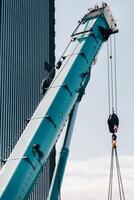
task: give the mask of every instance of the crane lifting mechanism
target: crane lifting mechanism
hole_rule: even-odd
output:
[[[26,200],[28,197],[38,177],[42,170],[43,165],[46,163],[50,153],[56,142],[66,122],[68,121],[66,134],[59,161],[55,170],[48,199],[51,200],[58,200],[60,195],[60,190],[65,168],[69,150],[69,146],[71,139],[73,127],[79,104],[85,92],[85,89],[90,79],[91,67],[103,43],[108,40],[110,35],[118,32],[116,23],[109,7],[106,3],[103,3],[101,7],[95,6],[95,9],[89,9],[87,14],[78,22],[78,25],[71,36],[70,42],[57,64],[56,68],[60,70],[48,88],[45,94],[28,123],[19,140],[9,158],[5,160],[5,164],[0,173],[0,200],[6,200],[10,199],[15,200]]]

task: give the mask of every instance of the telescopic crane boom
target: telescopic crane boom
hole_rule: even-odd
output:
[[[45,95],[38,106],[26,127],[23,133],[10,156],[7,160],[0,173],[0,199],[5,200],[9,199],[16,200],[23,200],[27,199],[38,176],[41,171],[44,164],[46,163],[50,153],[57,140],[64,125],[76,103],[76,102],[80,101],[83,95],[87,84],[90,78],[91,66],[98,52],[102,45],[108,38],[112,34],[117,32],[116,23],[107,4],[103,3],[101,8],[97,6],[93,9],[89,9],[88,13],[80,20],[78,25],[71,37],[70,43],[68,47],[57,64],[57,68],[60,68],[59,73],[52,82]]]

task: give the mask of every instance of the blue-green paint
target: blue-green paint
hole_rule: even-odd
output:
[[[85,77],[81,76],[86,73],[90,74],[91,65],[99,50],[103,42],[105,41],[104,36],[100,30],[100,26],[104,28],[107,33],[111,30],[105,18],[102,13],[97,19],[93,25],[91,32],[87,35],[81,34],[76,40],[71,42],[74,47],[72,52],[77,55],[66,58],[63,65],[66,63],[66,66],[62,69],[57,79],[54,80],[49,89],[47,93],[40,103],[35,112],[32,118],[25,129],[20,139],[8,160],[5,165],[1,171],[0,176],[0,199],[3,200],[7,199],[18,200],[22,200],[27,199],[31,191],[32,187],[38,176],[41,171],[42,167],[47,161],[49,155],[59,135],[63,125],[68,117],[81,92],[82,86],[86,87],[85,80],[90,80]],[[43,153],[43,157],[39,157],[38,154],[34,155],[32,148],[34,144],[40,144],[40,151]],[[54,89],[52,88],[56,83],[62,85]],[[64,157],[67,158],[68,151],[65,151]],[[64,159],[62,165],[65,165],[67,159]],[[27,159],[22,158],[26,155]],[[50,116],[52,120],[46,117]],[[88,19],[84,24],[88,23]],[[81,53],[85,53],[83,57]],[[67,88],[63,86],[67,84]],[[50,101],[52,103],[49,105]]]

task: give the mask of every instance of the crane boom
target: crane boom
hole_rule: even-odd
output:
[[[44,164],[46,163],[50,153],[67,119],[77,100],[83,96],[85,89],[90,77],[91,66],[103,42],[107,40],[110,34],[116,33],[116,24],[109,7],[104,3],[100,9],[97,5],[94,10],[90,10],[80,21],[77,28],[76,28],[71,37],[71,41],[69,46],[64,53],[60,61],[60,68],[59,73],[52,82],[45,95],[39,104],[21,136],[13,151],[0,172],[0,199],[3,200],[9,199],[16,200],[22,200],[27,199],[38,176],[41,171]]]
[[[54,171],[54,174],[52,179],[51,186],[49,192],[49,194],[47,200],[59,200],[61,187],[62,182],[66,165],[69,153],[69,148],[72,136],[74,125],[76,118],[77,113],[79,104],[79,102],[76,102],[72,111],[69,117],[67,128],[63,145],[61,150],[60,155],[58,162]]]

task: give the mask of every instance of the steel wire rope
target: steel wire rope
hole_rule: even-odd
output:
[[[116,48],[116,39],[114,34],[114,38],[112,41],[112,36],[110,36],[110,41],[107,42],[107,68],[108,84],[108,103],[109,115],[114,112],[117,113],[117,69]]]
[[[113,179],[113,160],[114,156],[113,152],[114,154],[113,149],[112,147],[111,157],[110,170],[109,184],[108,196],[108,200],[112,200],[112,191],[113,187],[112,189]]]
[[[110,56],[109,51],[109,41],[107,41],[107,70],[108,84],[108,102],[109,112],[109,116],[110,114],[111,109],[110,111],[111,104],[111,93],[110,80],[110,69],[109,56],[110,58],[109,54]]]
[[[59,59],[58,61],[60,61],[63,56],[64,58],[64,55],[66,51],[71,43],[73,38],[72,38],[66,48],[62,54],[62,55]],[[56,68],[56,65],[55,65],[48,75],[47,74],[46,79],[50,77],[50,76]],[[83,20],[85,16],[84,16],[79,23],[73,32],[73,33],[76,32],[76,31],[79,27],[81,25],[82,21]],[[52,85],[57,78],[62,70],[65,66],[67,64],[65,64],[61,70],[57,75],[52,83]],[[98,17],[101,16],[104,10],[104,8],[103,8],[99,15],[98,16]],[[76,48],[73,52],[72,54],[71,53],[69,59],[71,56],[74,52],[80,44],[78,44]],[[94,22],[91,21],[90,27],[92,23],[93,26]],[[51,88],[51,87],[48,87],[48,89]],[[51,84],[49,85],[51,86]]]
[[[117,177],[118,181],[119,191],[120,200],[122,200],[122,195],[121,182],[120,176],[119,167],[117,159],[117,152],[115,148],[115,159],[116,163]]]
[[[125,200],[125,195],[123,185],[121,173],[120,168],[118,155],[117,151],[117,147],[113,147],[112,145],[111,161],[110,166],[110,170],[109,183],[108,196],[108,200],[112,200],[113,186],[113,168],[114,156],[115,154],[115,160],[117,175],[118,184],[119,194],[120,200]]]
[[[111,102],[112,110],[113,112],[114,110],[114,83],[113,68],[113,53],[112,40],[112,36],[110,36],[110,71],[111,75],[110,73],[111,77],[111,100],[112,104]]]
[[[72,39],[73,39],[72,37],[67,46],[60,57],[57,62],[56,64],[58,63],[58,61],[60,61],[62,57],[63,57],[71,43],[72,43]],[[55,65],[48,75],[47,74],[46,78],[49,78],[51,74],[52,74],[55,69],[56,71],[56,67],[57,66]],[[81,24],[81,21],[77,26],[73,32],[73,33],[72,36],[77,29],[78,29]],[[70,56],[72,55],[71,53]],[[48,88],[49,88],[49,87],[48,86]]]
[[[70,40],[66,48],[62,54],[62,55],[57,62],[57,64],[59,60],[60,62],[60,60],[65,53],[69,46],[70,46],[71,42],[71,40]],[[45,78],[48,79],[46,78],[50,78],[50,76],[54,71],[55,69],[56,71],[56,65],[55,65],[50,72]]]
[[[15,140],[17,139],[18,135],[20,132],[21,134],[22,132],[21,130],[19,133],[18,132],[15,138],[13,140],[9,146],[13,145]],[[51,77],[50,76],[56,68],[55,69],[55,65],[54,67],[46,77],[47,78]],[[63,53],[59,60],[61,59],[61,58],[64,54],[68,48],[71,42],[71,39],[70,41]],[[54,86],[57,87],[59,86]],[[40,118],[42,118],[41,116]],[[38,118],[37,117],[37,119],[38,119]],[[8,148],[9,148],[9,147],[8,146]]]
[[[114,33],[114,71],[115,85],[115,108],[116,114],[118,112],[117,107],[117,97],[118,99],[117,94],[117,65],[116,52],[116,37]]]
[[[123,185],[121,173],[120,168],[118,156],[117,150],[115,147],[115,149],[116,163],[118,171],[118,173],[120,184],[120,188],[122,193],[123,199],[124,200],[125,200],[125,195]]]
[[[71,57],[72,57],[72,54],[74,54],[75,51],[78,47],[81,44],[79,44],[75,47],[75,49],[73,50],[72,54],[71,53],[66,62],[55,78],[54,78],[54,80],[52,81],[52,84],[51,83],[47,90],[46,93],[51,89],[51,87],[57,79],[63,70],[66,66]],[[47,76],[48,79],[50,77],[50,74]],[[63,54],[64,55],[64,54]],[[53,68],[54,69],[54,68]],[[51,72],[50,73],[51,73]]]
[[[107,72],[108,76],[108,101],[109,115],[113,114],[116,112],[117,114],[117,68],[116,49],[116,41],[115,34],[113,40],[112,39],[111,35],[110,37],[110,41],[107,42],[107,62],[108,68]],[[120,168],[118,155],[117,151],[116,140],[116,136],[114,131],[116,131],[116,129],[114,130],[113,128],[112,137],[112,150],[111,157],[110,170],[109,181],[108,196],[108,200],[112,200],[113,196],[113,172],[114,164],[113,166],[114,160],[114,156],[115,158],[115,165],[117,173],[118,186],[119,192],[119,196],[120,200],[125,200],[125,196],[122,179]],[[116,124],[114,125],[117,125],[117,131],[118,129],[118,125]]]

